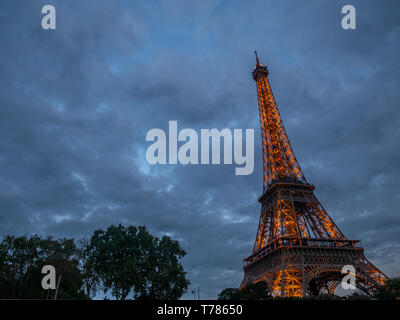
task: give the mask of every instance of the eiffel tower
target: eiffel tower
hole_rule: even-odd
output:
[[[386,276],[366,259],[359,240],[350,240],[346,238],[324,209],[312,191],[316,188],[307,182],[292,149],[284,127],[268,80],[269,71],[266,66],[260,64],[256,53],[256,65],[252,73],[253,78],[257,83],[258,103],[261,126],[263,153],[263,193],[258,200],[262,206],[256,238],[252,254],[243,260],[244,277],[240,289],[248,284],[265,281],[272,296],[291,297],[301,297],[306,295],[333,294],[345,275],[341,272],[344,266],[353,266],[356,288],[369,295],[373,294],[376,288],[387,280]]]

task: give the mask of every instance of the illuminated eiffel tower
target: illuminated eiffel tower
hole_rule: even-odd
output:
[[[367,294],[372,294],[377,286],[384,283],[387,277],[366,259],[359,240],[348,240],[329,216],[313,193],[315,187],[308,183],[297,161],[287,136],[268,79],[268,68],[260,63],[256,53],[256,65],[252,74],[257,85],[258,101],[261,126],[263,153],[263,194],[258,200],[262,205],[257,234],[252,254],[244,260],[244,278],[241,284],[241,288],[250,283],[265,281],[272,296],[299,297],[306,295],[317,295],[323,293],[333,293],[343,278],[342,269],[345,265],[354,266],[356,283],[356,287]]]

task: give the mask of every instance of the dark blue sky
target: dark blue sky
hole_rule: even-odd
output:
[[[0,6],[0,234],[37,234],[79,238],[111,224],[145,224],[154,234],[167,234],[180,241],[187,254],[183,262],[193,287],[201,287],[202,298],[214,299],[223,288],[239,286],[242,276],[242,259],[251,253],[261,208],[257,201],[262,189],[262,160],[256,89],[251,73],[255,60],[253,51],[258,50],[261,62],[269,67],[271,84],[290,140],[307,180],[317,186],[316,195],[330,215],[349,239],[362,239],[367,258],[390,276],[400,275],[400,222],[399,209],[400,169],[400,85],[400,5],[398,1],[232,1],[73,1],[69,0],[29,1],[2,0]],[[169,120],[177,120],[179,128],[255,128],[255,170],[251,176],[235,176],[233,165],[148,166],[145,157],[147,131],[153,128],[167,129]],[[57,28],[54,32],[41,30],[41,7],[46,4],[54,4],[57,11]],[[357,30],[341,29],[341,7],[346,4],[353,4],[357,11]]]

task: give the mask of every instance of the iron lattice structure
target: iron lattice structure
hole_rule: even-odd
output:
[[[284,127],[268,80],[268,68],[260,63],[256,54],[256,65],[252,74],[257,85],[258,101],[262,136],[263,156],[263,193],[259,200],[262,206],[256,238],[252,254],[244,260],[244,278],[241,284],[241,288],[250,283],[266,281],[272,296],[289,296],[300,297],[306,295],[315,295],[323,293],[333,293],[343,278],[342,269],[344,265],[351,265],[355,267],[356,287],[367,294],[372,294],[377,286],[384,283],[388,278],[366,259],[359,240],[348,240],[326,212],[314,194],[315,187],[307,182],[292,149]]]

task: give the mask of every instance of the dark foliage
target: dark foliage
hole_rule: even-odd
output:
[[[41,283],[44,276],[41,271],[44,265],[51,265],[55,268],[57,281],[61,274],[61,279],[57,299],[88,299],[95,296],[99,289],[103,288],[105,292],[110,293],[117,299],[126,299],[130,297],[137,299],[161,299],[174,300],[180,298],[190,284],[179,260],[186,254],[177,242],[165,236],[160,239],[152,235],[142,226],[137,228],[133,226],[126,227],[120,226],[110,226],[107,230],[96,230],[90,239],[82,239],[76,243],[73,239],[64,239],[54,240],[50,237],[44,238],[38,236],[24,237],[5,236],[0,243],[0,299],[50,299],[54,297],[55,289],[44,290]]]
[[[400,278],[392,278],[394,279],[389,279],[385,284],[379,287],[376,294],[375,293],[375,298],[379,300],[400,300]]]
[[[137,299],[162,299],[171,300],[178,299],[185,291],[189,284],[182,266],[179,261],[186,253],[179,245],[177,241],[172,240],[166,236],[159,238],[151,235],[144,226],[136,227],[132,226],[126,227],[121,225],[117,226],[112,225],[106,230],[98,230],[94,232],[86,249],[85,253],[87,260],[84,267],[91,273],[97,274],[103,285],[104,292],[110,291],[115,298],[123,300],[131,296]]]
[[[7,299],[44,299],[48,297],[53,298],[54,290],[46,291],[41,286],[41,282],[43,275],[41,272],[43,266],[48,265],[54,266],[58,275],[62,275],[62,284],[58,293],[58,298],[63,299],[83,299],[87,298],[81,289],[82,285],[82,276],[78,266],[79,262],[76,256],[76,247],[73,239],[66,239],[54,240],[51,238],[42,238],[36,235],[29,238],[9,236],[4,237],[0,245],[0,298]]]
[[[228,288],[223,290],[218,296],[218,300],[261,300],[272,299],[271,295],[270,295],[268,287],[265,282],[260,281],[254,284],[250,284],[240,290],[235,288]]]

